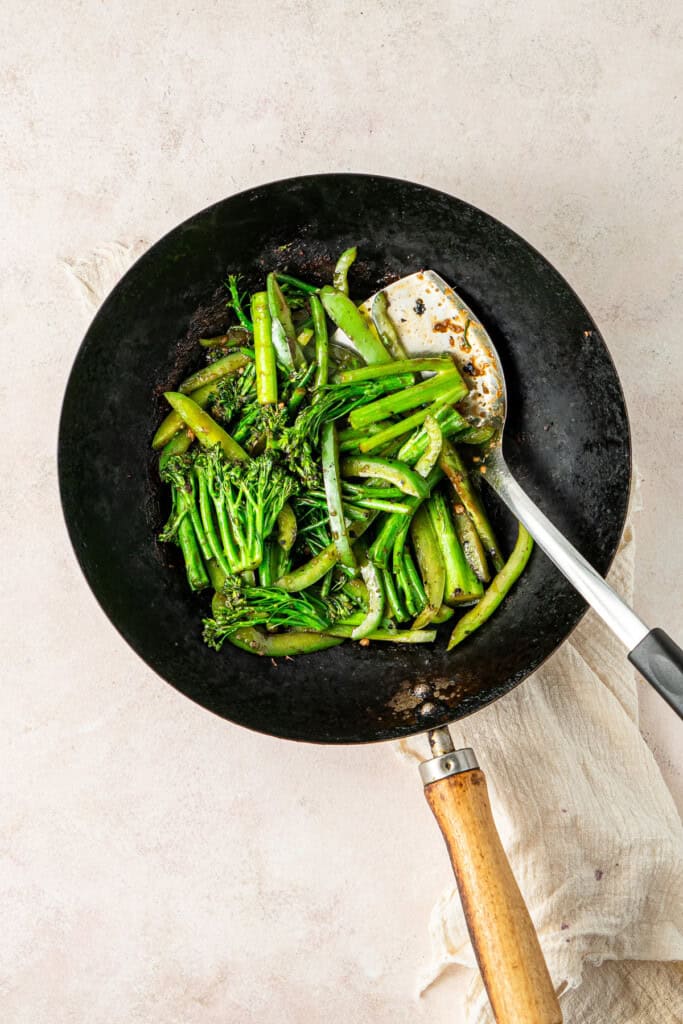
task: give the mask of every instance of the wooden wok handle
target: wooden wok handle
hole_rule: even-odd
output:
[[[471,750],[460,750],[421,764],[426,797],[445,839],[454,871],[471,940],[497,1024],[562,1024],[562,1015],[534,926],[514,877],[494,823],[484,773],[477,767]],[[439,770],[446,773],[455,769],[454,773],[438,776]]]

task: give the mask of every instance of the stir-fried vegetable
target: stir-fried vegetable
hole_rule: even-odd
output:
[[[159,539],[179,546],[191,590],[212,589],[211,614],[204,617],[204,639],[217,650],[226,642],[261,656],[284,657],[324,650],[345,640],[360,642],[433,643],[438,625],[456,617],[449,647],[456,646],[490,617],[525,568],[533,543],[522,527],[514,550],[506,563],[485,510],[463,447],[487,441],[487,426],[472,424],[455,408],[469,390],[450,353],[408,359],[384,292],[377,293],[369,315],[349,297],[349,276],[357,251],[350,247],[338,259],[332,285],[320,287],[278,270],[267,274],[260,289],[249,293],[235,274],[227,276],[228,308],[236,322],[223,326],[223,335],[199,340],[208,360],[165,397],[172,408],[155,433],[151,446],[159,451],[159,472],[170,493],[170,510]],[[328,317],[353,343],[359,356],[329,340]]]

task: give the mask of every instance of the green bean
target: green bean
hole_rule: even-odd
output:
[[[453,445],[446,441],[443,446],[439,464],[451,482],[456,493],[461,503],[469,514],[496,571],[500,571],[504,564],[504,559],[480,498],[469,479],[465,465]]]
[[[349,420],[352,427],[357,428],[379,421],[391,415],[396,415],[420,405],[430,403],[452,392],[456,396],[450,400],[457,401],[467,393],[467,388],[455,369],[453,369],[406,388],[398,393],[386,395],[375,401],[355,409],[349,414]]]
[[[251,653],[261,656],[267,656],[272,658],[293,656],[327,649],[343,642],[343,638],[335,637],[329,634],[320,634],[312,632],[294,631],[267,635],[254,628],[242,628],[231,634],[228,639],[233,645]]]
[[[314,387],[318,390],[328,383],[328,365],[329,357],[328,334],[325,313],[321,302],[317,295],[312,295],[310,301],[311,311],[313,322],[315,341],[315,361],[317,366]]]
[[[289,413],[295,412],[302,403],[307,394],[308,384],[316,372],[316,365],[314,361],[307,368],[294,390],[287,404],[287,409]]]
[[[401,360],[406,358],[406,353],[394,324],[390,317],[388,310],[388,300],[385,291],[379,291],[374,298],[371,312],[373,322],[379,336],[387,349],[395,360]]]
[[[407,596],[407,601],[412,614],[418,614],[427,606],[427,597],[423,583],[411,554],[406,546],[402,554],[402,566],[400,575],[403,582],[404,592]]]
[[[457,536],[469,565],[479,580],[483,582],[488,582],[491,576],[482,542],[468,513],[455,494],[452,506],[453,519]]]
[[[413,624],[415,629],[429,624],[443,602],[446,575],[439,545],[432,524],[428,508],[424,505],[417,510],[411,522],[410,532],[425,591],[427,602],[426,606],[418,616]]]
[[[251,308],[254,325],[254,338],[256,373],[257,397],[260,404],[273,404],[277,402],[277,379],[275,353],[272,337],[272,324],[268,301],[268,296],[266,292],[258,292],[252,295]]]
[[[235,440],[188,396],[173,392],[166,392],[165,397],[172,407],[195,435],[200,444],[204,447],[210,447],[219,444],[227,458],[234,461],[247,460],[248,456]]]
[[[341,465],[341,472],[343,477],[353,477],[385,479],[405,493],[417,497],[426,497],[429,490],[423,479],[409,467],[402,463],[378,457],[355,457],[351,456],[344,459]]]
[[[407,515],[411,513],[412,509],[408,504],[379,498],[358,496],[353,498],[344,499],[346,508],[354,507],[360,509],[370,509],[385,512],[391,514]]]
[[[286,273],[280,272],[276,272],[276,276],[279,282],[291,285],[299,290],[308,294],[314,294],[318,293],[319,289],[317,286],[312,285]]]
[[[183,555],[188,583],[193,591],[204,589],[209,585],[209,579],[205,570],[191,519],[188,515],[185,515],[178,528],[177,539]]]
[[[460,604],[481,597],[483,590],[482,584],[477,578],[468,563],[458,540],[454,525],[445,498],[439,491],[435,491],[428,500],[427,507],[445,571],[445,583],[443,601],[447,604]]]
[[[210,363],[193,374],[180,384],[178,391],[184,394],[191,394],[199,389],[216,382],[224,377],[235,373],[250,362],[249,357],[241,351],[229,354]]]
[[[336,546],[341,564],[355,570],[356,564],[346,526],[341,491],[341,483],[336,430],[333,422],[328,422],[323,425],[321,436],[321,451],[323,471],[323,477],[329,514],[330,532],[332,539]]]
[[[384,587],[387,602],[393,618],[398,622],[406,621],[409,616],[403,602],[402,598],[397,589],[393,574],[389,569],[380,570]]]
[[[335,324],[343,331],[355,346],[366,363],[370,364],[390,362],[391,358],[381,341],[376,335],[374,330],[354,304],[345,294],[329,286],[324,286],[320,291],[320,298],[327,313]]]
[[[289,592],[294,592],[306,589],[318,581],[332,568],[339,562],[339,556],[336,546],[333,542],[304,564],[277,579],[273,585]],[[348,527],[348,534],[351,539],[357,539],[368,529],[375,517],[372,513],[368,513],[365,519],[351,523]]]
[[[452,634],[448,646],[449,651],[464,640],[490,617],[509,592],[525,568],[533,548],[533,540],[520,522],[517,540],[511,556],[497,574],[479,602],[458,621]]]
[[[183,454],[188,450],[194,439],[194,434],[184,426],[183,421],[179,418],[181,429],[171,437],[171,438],[164,446],[160,454],[159,463],[159,471],[163,470],[171,457]]]
[[[338,260],[334,270],[332,283],[334,288],[348,296],[349,292],[347,276],[350,268],[357,256],[357,248],[354,246],[343,251]]]

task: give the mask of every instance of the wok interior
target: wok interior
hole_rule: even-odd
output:
[[[620,540],[629,492],[630,450],[626,412],[616,372],[592,319],[567,284],[540,255],[502,224],[453,197],[407,182],[361,175],[327,175],[273,183],[224,200],[174,229],[134,266],[101,308],[78,354],[67,389],[60,430],[59,464],[63,505],[74,548],[91,587],[110,619],[140,656],[168,682],[210,710],[240,724],[280,736],[317,742],[362,742],[404,735],[466,715],[506,692],[543,661],[569,633],[585,608],[582,601],[539,551],[535,552],[524,576],[490,622],[454,652],[447,653],[443,636],[433,645],[347,644],[277,664],[230,647],[217,654],[202,643],[200,620],[209,598],[189,593],[175,556],[154,541],[164,516],[150,439],[165,410],[161,395],[201,363],[197,337],[219,332],[227,324],[223,283],[228,271],[243,272],[250,286],[262,282],[269,269],[285,269],[318,283],[329,281],[338,252],[355,243],[360,255],[350,274],[352,293],[361,297],[424,266],[432,267],[454,286],[488,329],[502,360],[508,387],[507,457],[522,485],[599,570],[605,572]],[[513,544],[516,524],[486,490],[487,506],[507,551]]]

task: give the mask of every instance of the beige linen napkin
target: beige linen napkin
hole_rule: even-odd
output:
[[[563,994],[561,1001],[566,1024],[681,1024],[683,1020],[682,971],[673,961],[683,961],[683,828],[657,765],[638,731],[636,682],[620,644],[591,612],[569,640],[538,672],[508,696],[451,729],[456,746],[473,746],[487,777],[496,821],[518,881],[536,925],[555,985]],[[492,1024],[491,1013],[480,981],[455,887],[449,886],[433,910],[430,923],[433,957],[419,984],[422,991],[435,982],[451,964],[473,969],[468,1001],[468,1024]],[[144,240],[108,243],[86,258],[62,261],[89,309],[96,308],[124,272],[147,247]],[[609,578],[629,602],[633,596],[634,536],[630,524]],[[425,754],[408,742],[397,745],[402,756],[422,760]]]
[[[570,1024],[683,1022],[683,975],[673,961],[683,961],[683,829],[671,797],[654,759],[639,732],[636,679],[619,642],[591,611],[568,640],[529,680],[503,699],[451,728],[456,747],[472,745],[487,776],[495,818],[517,879],[536,926],[565,1017]],[[423,991],[452,963],[476,968],[456,888],[450,885],[433,908],[430,924],[433,959],[420,983]],[[616,590],[632,603],[635,543],[632,524],[628,526],[609,578]],[[493,1019],[477,973],[468,992],[468,1024],[490,1024]],[[405,742],[401,750],[412,758],[418,752]]]

